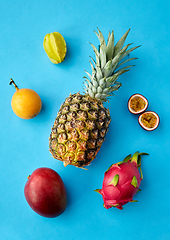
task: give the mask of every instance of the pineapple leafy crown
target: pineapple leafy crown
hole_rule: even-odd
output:
[[[91,97],[104,102],[108,100],[109,96],[112,96],[114,91],[118,90],[121,85],[121,83],[117,81],[118,77],[122,74],[130,70],[130,68],[135,65],[121,66],[132,60],[137,60],[134,57],[125,59],[125,57],[129,55],[132,51],[140,46],[134,46],[136,47],[128,48],[133,44],[131,43],[123,47],[125,41],[130,30],[130,29],[120,38],[118,42],[114,46],[114,35],[113,30],[111,33],[109,32],[107,44],[101,31],[98,28],[98,32],[95,32],[100,42],[99,49],[97,49],[92,43],[91,45],[95,53],[96,61],[91,57],[90,63],[92,70],[92,74],[85,71],[88,77],[84,77],[85,79],[84,85],[85,85],[84,89],[86,94],[87,94]]]

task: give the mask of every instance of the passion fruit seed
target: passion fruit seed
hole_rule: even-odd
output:
[[[33,118],[38,115],[41,110],[42,104],[40,96],[34,91],[35,90],[25,88],[21,89],[20,90],[12,78],[9,84],[11,85],[13,84],[14,86],[16,91],[13,96],[11,102],[11,106],[14,113],[19,117],[23,119],[29,119]]]
[[[158,114],[152,111],[148,111],[143,113],[139,116],[138,120],[141,127],[148,131],[150,131],[154,130],[158,127],[159,123],[159,118]]]
[[[62,62],[63,61],[64,61],[67,49],[65,40],[61,34],[57,32],[53,32],[53,33],[46,34],[45,38],[44,39],[43,46],[45,51],[49,58],[52,63],[57,64]]]
[[[128,108],[130,112],[134,114],[138,114],[143,112],[147,109],[148,105],[148,101],[143,95],[139,94],[136,94],[132,95],[129,99],[128,104]]]
[[[130,104],[132,109],[135,111],[139,111],[143,109],[144,109],[144,108],[146,104],[145,100],[144,102],[143,99],[141,97],[137,96],[132,99]]]

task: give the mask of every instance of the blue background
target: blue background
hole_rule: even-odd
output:
[[[76,239],[74,240],[98,239],[137,240],[144,239],[165,240],[170,239],[170,210],[169,206],[170,192],[169,170],[170,166],[169,156],[170,114],[170,83],[169,79],[170,29],[169,20],[170,2],[166,0],[140,0],[136,1],[114,0],[92,0],[70,1],[52,0],[18,1],[6,0],[1,2],[0,9],[0,109],[0,132],[1,136],[0,153],[0,239],[5,240],[46,239],[51,240]],[[83,83],[84,70],[90,71],[89,56],[95,56],[89,42],[97,46],[99,42],[93,30],[97,30],[97,26],[107,39],[109,30],[114,30],[116,41],[131,27],[126,43],[134,42],[134,46],[143,45],[130,55],[139,59],[134,62],[136,66],[119,78],[123,85],[106,106],[110,109],[112,120],[107,138],[98,154],[97,159],[92,162],[87,171],[70,166],[64,167],[62,162],[53,159],[49,151],[48,140],[52,125],[62,102],[70,93],[83,92]],[[141,191],[135,197],[139,202],[126,204],[122,211],[113,208],[108,210],[104,209],[101,195],[97,194],[94,189],[101,188],[104,173],[111,164],[120,161],[127,155],[137,151],[146,152],[150,155],[142,157],[142,166],[144,178],[141,184]],[[68,203],[66,211],[58,217],[53,219],[44,218],[33,212],[24,198],[24,187],[28,176],[38,167],[49,167],[57,171],[64,181],[67,191]],[[12,96],[16,89],[8,84],[11,76],[20,88],[30,88],[35,90],[41,97],[43,105],[42,111],[36,118],[29,120],[22,120],[13,113],[10,105]],[[152,132],[145,131],[138,124],[137,117],[128,112],[127,105],[128,97],[137,92],[142,94],[150,100],[148,109],[158,112],[161,121],[158,128]],[[65,61],[58,65],[51,64],[43,48],[43,39],[46,34],[55,31],[60,32],[65,38],[68,49]]]

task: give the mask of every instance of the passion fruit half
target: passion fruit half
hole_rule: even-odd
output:
[[[152,111],[147,111],[143,113],[139,116],[138,121],[140,122],[138,123],[142,126],[141,127],[148,131],[152,131],[156,129],[158,127],[160,120],[158,114]]]
[[[143,112],[147,109],[148,105],[148,101],[143,95],[139,94],[134,94],[129,98],[128,103],[128,108],[131,113],[135,114],[139,114]]]

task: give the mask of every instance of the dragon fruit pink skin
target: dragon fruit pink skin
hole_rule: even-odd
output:
[[[142,153],[136,152],[133,156],[129,155],[121,162],[111,165],[107,171],[105,173],[103,182],[102,189],[96,189],[95,191],[101,194],[103,198],[104,203],[104,207],[107,209],[113,207],[115,207],[122,210],[123,208],[122,206],[129,202],[136,202],[136,200],[133,200],[133,196],[139,191],[139,187],[142,179],[143,179],[143,177],[141,169],[141,155],[149,155],[146,153]]]

